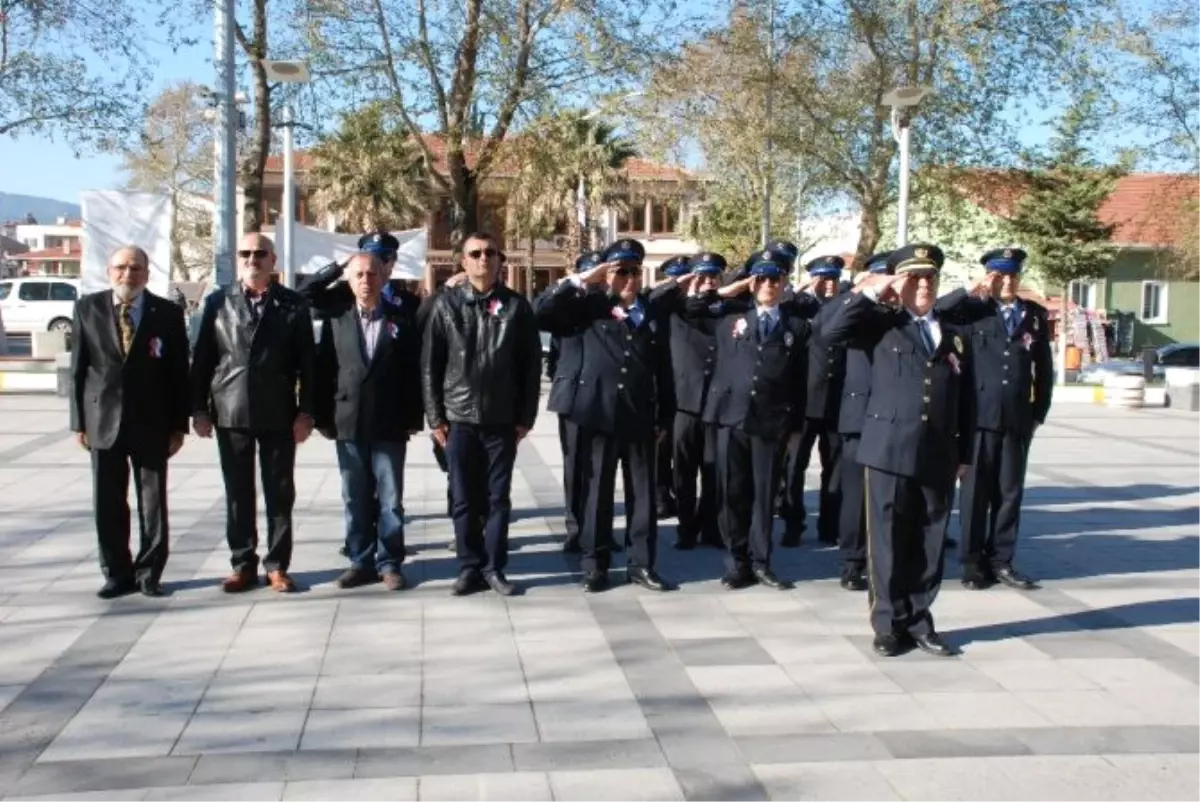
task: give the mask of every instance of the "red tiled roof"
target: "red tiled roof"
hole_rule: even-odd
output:
[[[631,181],[656,181],[679,182],[698,180],[695,174],[679,166],[656,163],[642,158],[631,158],[626,162],[625,171]],[[433,158],[433,169],[442,174],[448,173],[445,138],[434,134],[425,134],[423,139]],[[519,169],[502,151],[494,161],[491,175],[495,177],[514,177]],[[294,154],[294,167],[298,172],[310,169],[312,162],[311,153],[297,150]],[[477,164],[478,141],[466,143],[465,158],[468,168],[472,168]],[[281,155],[269,155],[265,166],[268,172],[281,172],[283,160]]]
[[[1183,233],[1181,224],[1183,215],[1195,213],[1185,205],[1200,198],[1200,182],[1193,174],[1135,173],[1118,179],[1112,192],[1097,213],[1101,222],[1114,227],[1113,242],[1127,246],[1151,246],[1164,247],[1177,245]],[[972,201],[988,212],[1003,217],[1011,214],[1026,189],[1021,174],[1014,171],[978,170],[968,172],[959,181]]]

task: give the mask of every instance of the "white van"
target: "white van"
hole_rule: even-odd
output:
[[[0,310],[7,333],[30,334],[59,329],[69,336],[71,328],[75,303],[80,293],[80,281],[73,279],[50,277],[32,277],[0,280]]]

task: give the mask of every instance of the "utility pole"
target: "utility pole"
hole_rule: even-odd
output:
[[[214,139],[215,163],[215,181],[213,231],[214,286],[227,287],[233,283],[235,271],[236,219],[236,127],[237,118],[234,43],[234,0],[214,0],[214,63],[216,70],[216,135]]]

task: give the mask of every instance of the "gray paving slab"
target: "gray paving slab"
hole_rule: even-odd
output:
[[[837,588],[838,552],[811,544],[775,553],[777,572],[800,580],[793,593],[721,590],[719,553],[671,551],[674,521],[660,522],[660,571],[683,582],[680,592],[662,595],[623,585],[594,597],[575,588],[577,563],[557,550],[562,533],[561,459],[552,415],[545,415],[519,450],[514,483],[511,576],[526,587],[521,597],[453,599],[447,593],[457,568],[444,515],[444,480],[427,448],[410,449],[406,481],[412,591],[336,590],[342,522],[338,477],[331,444],[315,439],[298,451],[295,573],[307,591],[285,599],[264,591],[225,597],[215,586],[228,569],[221,479],[212,442],[191,440],[172,464],[172,550],[165,599],[99,600],[87,460],[63,433],[61,400],[0,398],[0,420],[13,421],[24,439],[1,442],[0,623],[0,795],[25,797],[329,799],[854,798],[1010,796],[1024,798],[1194,798],[1194,784],[1179,780],[1200,756],[1200,491],[1195,484],[1200,418],[1167,411],[1128,414],[1080,405],[1040,430],[1032,451],[1018,566],[1044,581],[1036,593],[963,591],[952,551],[934,618],[964,655],[948,662],[918,653],[883,661],[872,653],[864,597]]]

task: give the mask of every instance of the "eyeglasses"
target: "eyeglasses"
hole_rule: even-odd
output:
[[[625,267],[618,267],[613,271],[616,276],[621,277],[637,276],[637,272],[634,269]]]
[[[242,259],[255,258],[261,259],[266,257],[269,253],[269,251],[265,249],[255,249],[253,250],[239,250],[237,253],[238,257]]]
[[[759,279],[762,282],[766,283],[775,284],[780,283],[781,278],[776,276],[760,276]]]
[[[471,259],[478,259],[482,256],[491,257],[498,255],[499,251],[493,248],[487,248],[481,250],[479,249],[468,251],[467,254]]]

